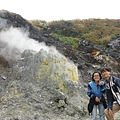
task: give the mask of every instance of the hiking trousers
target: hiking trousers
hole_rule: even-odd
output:
[[[113,107],[112,110],[113,114],[114,114],[119,111],[120,110],[120,106],[116,103],[113,103]],[[107,119],[108,120],[115,120],[114,117],[114,115],[113,116],[109,116],[108,110],[106,108],[105,111],[105,115]]]

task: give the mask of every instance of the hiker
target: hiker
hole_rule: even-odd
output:
[[[99,111],[99,116],[100,120],[105,120],[104,115],[104,111],[107,106],[106,103],[103,93],[104,95],[106,91],[105,82],[101,81],[101,77],[102,78],[100,73],[98,72],[94,72],[92,75],[92,80],[93,81],[89,82],[87,92],[87,94],[90,98],[88,105],[88,109],[89,113],[91,116],[92,120],[97,120],[97,107]]]
[[[108,105],[106,110],[105,111],[105,115],[107,119],[108,120],[114,120],[114,114],[120,110],[120,79],[112,75],[111,74],[111,68],[107,67],[106,68],[102,68],[101,71],[102,76],[105,78],[106,82],[106,87],[107,91],[106,89],[107,103]]]

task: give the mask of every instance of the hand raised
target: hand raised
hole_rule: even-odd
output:
[[[100,80],[98,84],[100,87],[102,84],[102,82]]]

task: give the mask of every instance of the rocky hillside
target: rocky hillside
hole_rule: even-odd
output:
[[[37,29],[32,26],[29,22],[17,14],[6,11],[0,11],[0,77],[0,92],[0,108],[1,106],[0,115],[0,119],[3,120],[67,120],[86,120],[90,117],[88,117],[87,108],[88,98],[86,95],[86,91],[85,87],[90,80],[91,74],[94,70],[98,70],[103,66],[111,66],[116,76],[119,76],[120,68],[120,58],[119,54],[120,44],[119,35],[118,39],[111,41],[108,45],[104,50],[97,48],[88,41],[84,40],[79,42],[79,50],[75,50],[69,45],[57,39],[52,38],[51,36],[47,36]]]

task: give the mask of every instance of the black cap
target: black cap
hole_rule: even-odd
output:
[[[109,67],[104,67],[100,69],[101,73],[104,71],[106,71],[111,72],[111,68]]]

